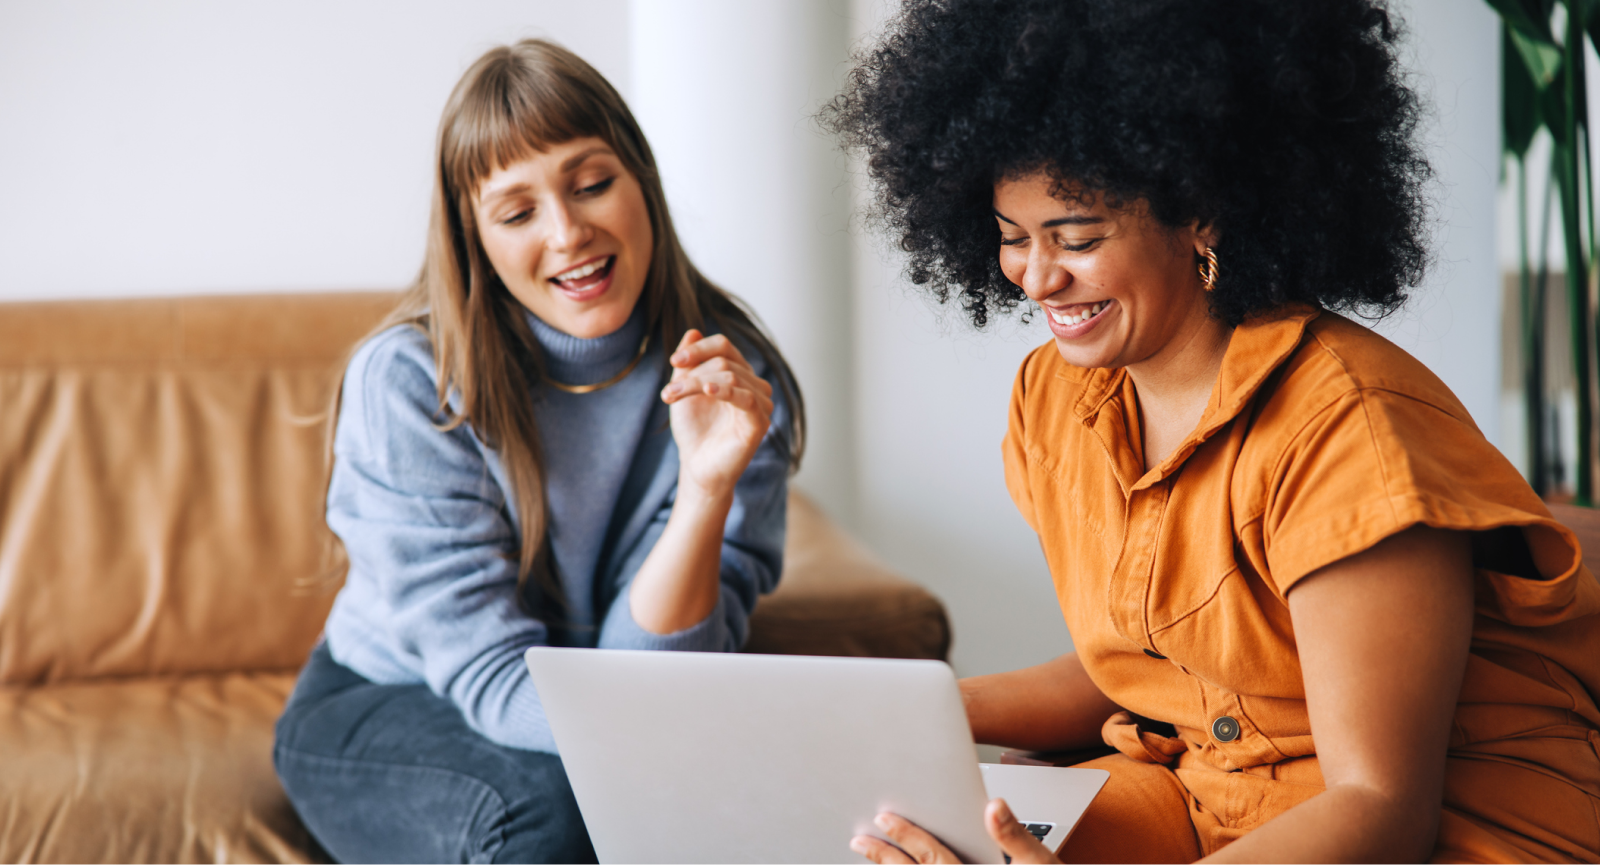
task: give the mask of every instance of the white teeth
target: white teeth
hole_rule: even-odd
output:
[[[567,281],[581,279],[601,269],[609,262],[609,257],[570,270],[557,275],[553,278],[559,281]]]
[[[1109,301],[1102,301],[1092,305],[1081,313],[1073,315],[1060,314],[1050,310],[1046,310],[1050,316],[1056,323],[1066,326],[1077,324],[1086,321],[1099,313],[1108,305]]]

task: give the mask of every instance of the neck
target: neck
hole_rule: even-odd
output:
[[[622,370],[636,358],[646,328],[643,303],[639,303],[622,326],[612,333],[589,339],[575,337],[557,329],[529,312],[527,318],[534,337],[543,351],[546,373],[558,381],[575,385],[583,385],[602,381]]]
[[[1158,353],[1143,361],[1126,367],[1136,391],[1143,430],[1145,466],[1147,470],[1165,459],[1199,423],[1217,381],[1233,329],[1212,317],[1203,305],[1196,315],[1189,316],[1174,338]]]

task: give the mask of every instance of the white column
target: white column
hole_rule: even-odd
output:
[[[714,281],[747,301],[761,317],[798,376],[806,397],[811,435],[804,467],[797,482],[837,518],[851,520],[855,508],[850,297],[849,193],[842,155],[810,118],[837,91],[847,56],[847,3],[810,0],[633,0],[630,8],[631,56],[630,104],[654,150],[679,235],[696,265]]]

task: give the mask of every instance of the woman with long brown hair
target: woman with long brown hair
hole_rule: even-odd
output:
[[[594,855],[521,654],[533,645],[711,651],[738,650],[757,597],[774,589],[781,566],[787,478],[802,452],[803,410],[789,367],[738,302],[694,270],[675,236],[650,148],[621,97],[595,69],[558,45],[531,39],[489,51],[468,70],[449,98],[440,126],[431,222],[423,272],[394,313],[354,354],[345,373],[335,432],[326,517],[349,555],[350,570],[317,646],[279,723],[275,762],[288,794],[315,837],[335,859],[402,861],[592,861]]]

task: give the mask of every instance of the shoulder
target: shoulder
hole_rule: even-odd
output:
[[[425,379],[430,383],[436,382],[437,374],[431,340],[421,328],[412,324],[399,324],[374,334],[358,347],[351,357],[346,369],[345,386],[363,388],[397,380]]]
[[[358,449],[393,455],[402,451],[446,447],[445,440],[458,438],[465,425],[447,433],[439,429],[438,375],[430,339],[419,327],[404,323],[374,334],[354,352],[345,370],[336,437],[336,450]],[[458,449],[465,441],[449,446]]]
[[[364,413],[401,404],[426,405],[430,413],[437,408],[437,371],[430,339],[418,326],[402,323],[369,337],[351,356],[344,376],[342,400],[345,405],[359,407]]]
[[[1477,431],[1476,425],[1462,403],[1439,378],[1420,361],[1382,335],[1338,315],[1324,312],[1307,325],[1304,340],[1292,356],[1285,362],[1279,384],[1274,388],[1273,400],[1292,404],[1304,412],[1318,412],[1352,399],[1371,405],[1408,403],[1441,421],[1463,424]]]

